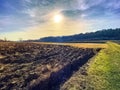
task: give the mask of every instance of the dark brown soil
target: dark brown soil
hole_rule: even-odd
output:
[[[78,70],[79,66],[80,67],[88,61],[89,59],[90,58],[96,54],[95,50],[91,49],[74,48],[74,47],[59,45],[47,45],[43,44],[23,43],[11,43],[3,42],[5,43],[0,43],[0,57],[1,55],[0,62],[0,90],[59,90],[60,86],[61,85],[69,78],[71,77],[72,73],[73,73]],[[96,50],[99,51],[99,50],[100,49]]]

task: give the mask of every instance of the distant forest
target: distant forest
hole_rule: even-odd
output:
[[[115,28],[117,29],[106,29],[94,32],[87,33],[83,34],[84,33],[76,34],[77,35],[64,36],[50,37],[45,37],[38,40],[34,40],[36,41],[45,42],[78,42],[87,41],[91,41],[106,40],[120,40],[120,28]]]
[[[28,43],[28,41],[31,42],[90,42],[99,41],[114,40],[119,40],[120,42],[120,28],[115,28],[117,29],[107,29],[101,30],[94,32],[83,33],[85,34],[82,33],[68,36],[59,36],[53,37],[53,36],[41,38],[37,40],[27,40]],[[6,38],[3,40],[0,39],[0,41],[6,41]]]

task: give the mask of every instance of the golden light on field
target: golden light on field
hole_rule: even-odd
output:
[[[54,18],[53,18],[55,23],[57,23],[61,22],[63,18],[62,15],[55,15]]]

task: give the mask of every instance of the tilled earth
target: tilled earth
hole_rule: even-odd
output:
[[[95,55],[96,51],[100,50],[87,49],[77,48],[69,46],[57,45],[38,44],[32,43],[24,43],[4,42],[0,42],[0,90],[59,90],[61,84],[63,84],[77,69],[85,63],[86,63],[88,59]]]

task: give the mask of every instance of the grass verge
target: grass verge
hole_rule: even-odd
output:
[[[108,44],[108,48],[104,49],[103,49],[88,63],[82,68],[80,68],[78,72],[77,72],[63,85],[61,89],[64,90],[120,90],[120,67],[119,69],[120,65],[120,45],[115,43],[110,42],[106,43]],[[87,70],[85,71],[84,71],[86,74],[81,73],[81,71],[83,72],[83,70]]]

